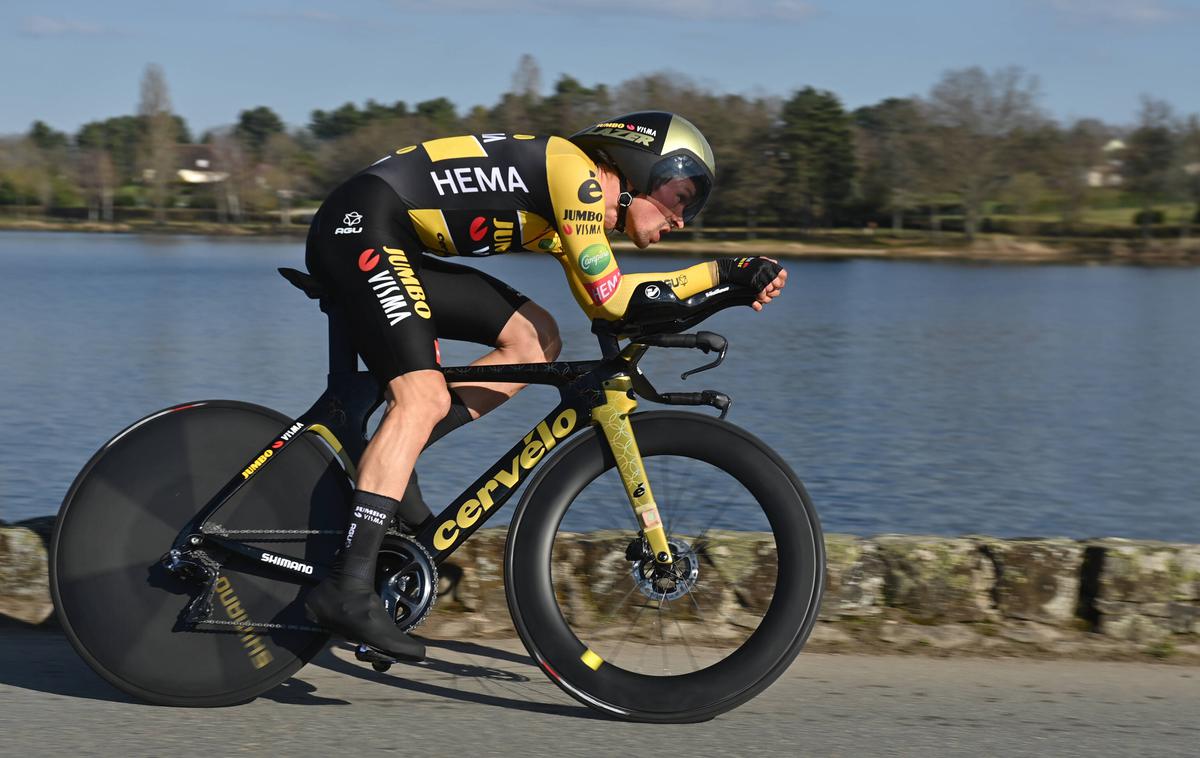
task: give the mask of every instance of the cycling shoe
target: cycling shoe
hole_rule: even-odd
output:
[[[399,629],[387,613],[379,596],[373,592],[369,583],[359,580],[338,577],[325,580],[315,587],[305,598],[305,605],[312,619],[349,641],[358,642],[407,661],[420,661],[425,659],[425,646]]]

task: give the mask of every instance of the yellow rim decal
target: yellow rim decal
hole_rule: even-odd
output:
[[[589,649],[587,649],[581,656],[581,661],[594,671],[598,669],[603,662],[602,658]]]

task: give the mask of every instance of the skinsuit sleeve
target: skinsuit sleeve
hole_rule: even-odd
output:
[[[603,230],[604,199],[593,162],[568,140],[552,137],[547,144],[547,181],[561,248],[556,254],[563,268],[573,295],[580,306],[590,318],[615,320],[623,317],[631,295],[638,285],[646,281],[664,282],[682,300],[718,285],[716,263],[707,262],[676,271],[659,273],[622,274]]]

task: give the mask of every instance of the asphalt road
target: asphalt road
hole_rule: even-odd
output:
[[[736,711],[699,725],[659,726],[620,723],[601,718],[561,693],[532,666],[517,642],[432,643],[430,661],[380,674],[354,661],[349,649],[330,649],[279,689],[245,706],[220,709],[171,709],[134,703],[93,674],[58,633],[0,629],[0,755],[214,756],[249,753],[286,756],[399,754],[440,756],[713,755],[862,756],[997,755],[1078,756],[1113,755],[1196,756],[1200,742],[1200,668],[1151,664],[802,654],[788,673],[762,695]]]

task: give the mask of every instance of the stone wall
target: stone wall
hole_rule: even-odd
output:
[[[1116,658],[1148,655],[1165,660],[1200,662],[1200,545],[1122,540],[1004,539],[982,536],[955,538],[895,535],[868,538],[826,534],[828,577],[820,618],[809,648],[839,651],[915,651],[931,653],[1010,654]],[[499,528],[478,531],[442,568],[437,608],[421,630],[433,636],[487,637],[513,635],[502,582],[505,531]],[[46,548],[52,520],[39,519],[14,525],[0,524],[0,614],[28,624],[52,623],[52,607],[48,596]],[[583,626],[596,622],[596,612],[627,567],[616,535],[597,533],[579,536],[554,556],[555,581],[572,622]],[[745,533],[722,548],[736,553],[737,562],[714,555],[707,559],[726,585],[714,601],[720,612],[709,615],[738,623],[738,613],[762,604],[754,591],[773,570],[773,549],[765,534]]]

